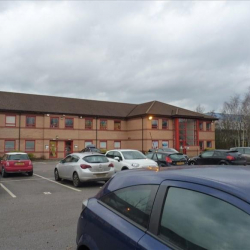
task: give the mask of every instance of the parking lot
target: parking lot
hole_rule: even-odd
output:
[[[34,162],[34,175],[31,177],[25,175],[17,174],[0,179],[0,249],[76,249],[76,241],[75,243],[77,222],[81,210],[82,201],[96,194],[104,184],[104,182],[92,183],[86,183],[76,189],[70,181],[55,182],[53,171],[57,162]]]

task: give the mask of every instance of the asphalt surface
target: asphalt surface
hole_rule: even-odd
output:
[[[30,177],[26,175],[18,174],[12,175],[6,178],[0,178],[0,249],[7,250],[20,249],[65,249],[67,250],[76,249],[76,230],[78,218],[81,211],[82,201],[95,195],[104,184],[104,182],[86,183],[78,188],[74,188],[72,182],[64,181],[58,183],[54,181],[54,176],[53,172],[56,162],[36,162],[34,165],[34,175]]]

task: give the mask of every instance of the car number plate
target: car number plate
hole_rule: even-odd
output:
[[[24,163],[15,163],[15,165],[24,165]]]
[[[106,177],[106,174],[96,174],[96,177],[101,178],[102,177]]]
[[[184,162],[177,162],[177,165],[184,165]]]

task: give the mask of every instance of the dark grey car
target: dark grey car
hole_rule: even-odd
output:
[[[246,159],[247,160],[247,164],[250,165],[250,147],[233,147],[235,148],[230,148],[230,150],[235,150],[242,154]]]

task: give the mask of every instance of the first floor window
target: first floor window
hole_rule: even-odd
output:
[[[6,126],[16,126],[16,116],[8,116],[10,115],[6,116]]]
[[[68,128],[73,128],[73,118],[65,118],[65,127]]]
[[[212,123],[208,122],[206,124],[206,129],[207,131],[211,131],[211,124]]]
[[[26,141],[25,144],[25,150],[28,151],[35,151],[35,141]]]
[[[158,127],[158,120],[153,120],[152,119],[151,124],[152,129],[157,129]]]
[[[168,120],[167,119],[163,119],[162,122],[162,129],[167,129],[168,127]]]
[[[114,141],[114,148],[116,149],[120,149],[121,147],[121,142],[120,141],[116,141],[115,143]]]
[[[107,128],[107,120],[100,120],[100,130],[106,130]]]
[[[50,121],[50,127],[54,128],[59,127],[59,118],[51,118]]]
[[[92,129],[93,122],[92,119],[85,119],[85,129]]]
[[[15,141],[5,141],[5,151],[14,151],[15,149]]]
[[[203,122],[199,122],[199,130],[202,131],[203,129]]]
[[[203,141],[199,141],[199,145],[201,151],[202,150],[204,149],[204,142]]]
[[[26,116],[26,127],[35,127],[35,116]]]
[[[107,147],[107,142],[106,141],[102,141],[101,143],[100,141],[100,148],[102,149],[106,149]]]
[[[114,130],[121,130],[121,121],[114,121]]]

